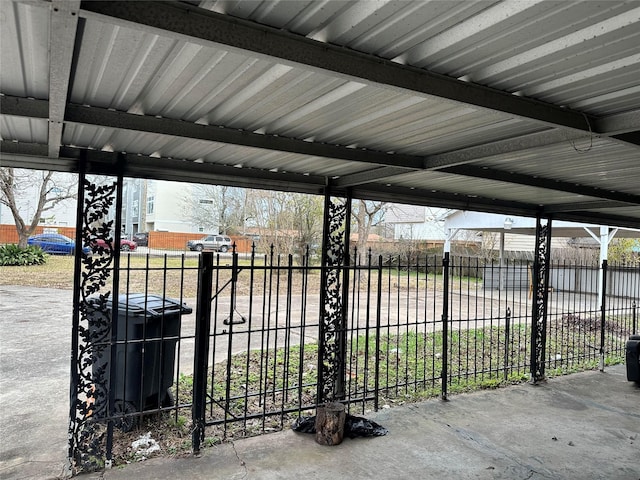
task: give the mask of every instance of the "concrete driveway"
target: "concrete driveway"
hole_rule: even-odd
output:
[[[62,474],[67,456],[67,432],[69,413],[69,391],[72,313],[72,292],[63,290],[6,286],[0,286],[0,479],[52,479]]]

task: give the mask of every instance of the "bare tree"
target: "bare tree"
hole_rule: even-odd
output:
[[[368,239],[372,229],[383,217],[387,203],[383,202],[377,202],[361,200],[353,201],[352,210],[352,217],[356,224],[357,238],[356,246],[360,254],[365,254],[367,247]]]
[[[73,181],[62,180],[51,171],[38,171],[9,168],[0,168],[0,188],[1,194],[0,203],[8,207],[13,215],[19,239],[18,245],[24,248],[27,244],[28,237],[32,235],[46,212],[50,210],[63,201],[77,198],[77,179]]]
[[[303,254],[307,245],[312,245],[319,242],[322,225],[322,197],[297,193],[260,190],[250,190],[247,202],[247,211],[251,213],[252,224],[258,227],[261,233],[260,246],[263,250],[273,244],[279,253],[286,253]]]
[[[182,207],[185,217],[189,218],[192,223],[210,231],[214,229],[218,233],[228,234],[232,227],[240,225],[242,214],[244,198],[244,189],[234,187],[215,185],[196,185],[182,198]]]
[[[321,235],[323,220],[323,201],[322,197],[302,194],[290,194],[290,200],[291,224],[297,235],[295,249],[300,255],[304,255],[306,248],[319,244]]]

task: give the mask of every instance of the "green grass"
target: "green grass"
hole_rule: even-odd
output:
[[[287,353],[284,349],[243,353],[232,356],[230,367],[225,361],[210,367],[208,393],[213,401],[208,414],[209,420],[223,422],[250,415],[277,416],[282,409],[295,409],[300,405],[313,405],[315,401],[317,377],[318,346],[309,344],[302,346],[292,346]],[[441,395],[442,352],[443,332],[424,333],[408,332],[398,335],[383,335],[377,340],[374,335],[354,337],[348,344],[347,384],[352,396],[372,395],[377,381],[380,389],[380,404],[420,400]],[[447,389],[450,394],[496,388],[529,380],[529,341],[526,324],[511,326],[509,340],[505,341],[505,327],[498,327],[450,332],[449,343]],[[548,377],[596,368],[600,357],[589,345],[598,338],[598,334],[584,336],[572,346],[565,343],[566,337],[575,338],[565,326],[558,326],[559,335],[554,328],[548,332],[549,363],[546,370]],[[189,376],[182,376],[180,381],[181,402],[190,402],[192,384]],[[620,355],[608,355],[607,362],[611,364],[623,361]],[[379,362],[376,369],[375,357],[378,345]],[[607,342],[615,341],[610,335]]]
[[[206,419],[215,425],[207,427],[203,447],[217,445],[222,442],[288,428],[298,416],[312,414],[316,396],[318,349],[316,344],[292,345],[288,352],[281,348],[264,351],[252,351],[233,355],[229,366],[225,360],[210,367],[208,377]],[[379,405],[399,405],[439,397],[442,392],[441,377],[443,332],[406,332],[399,335],[357,336],[348,341],[347,385],[353,397],[372,396],[376,382],[375,352],[378,345],[379,361],[377,378],[380,390]],[[529,339],[526,325],[512,325],[506,343],[504,326],[450,332],[448,361],[447,394],[452,395],[487,389],[495,389],[529,381]],[[586,332],[582,324],[561,322],[547,331],[548,363],[545,375],[551,377],[598,368],[599,354],[589,345],[599,340],[599,331],[595,328]],[[165,443],[164,455],[184,455],[190,451],[191,407],[194,378],[190,375],[182,375],[172,388],[181,408],[157,416],[145,417],[139,432],[153,430],[155,438],[162,438]],[[617,323],[611,318],[606,339],[608,345],[624,350],[624,345],[617,332]],[[622,355],[614,352],[607,355],[604,363],[611,365],[625,361]],[[374,408],[371,400],[353,406],[355,415]],[[131,438],[116,430],[116,445],[125,445]],[[115,456],[116,463],[130,461],[125,450]]]

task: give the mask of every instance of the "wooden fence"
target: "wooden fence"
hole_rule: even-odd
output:
[[[199,233],[165,232],[153,231],[149,233],[149,248],[154,249],[186,251],[186,241],[201,238],[206,235]],[[18,244],[18,235],[15,225],[9,224],[2,224],[0,227],[0,244]],[[53,227],[47,226],[37,226],[34,235],[49,232],[53,232],[61,234],[71,238],[75,238],[75,227],[69,227],[57,226]],[[241,236],[230,236],[232,243],[236,244],[237,251],[240,253],[248,253],[251,251],[252,239]]]

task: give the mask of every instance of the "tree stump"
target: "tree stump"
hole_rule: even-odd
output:
[[[346,415],[345,406],[338,402],[331,402],[317,408],[315,424],[316,434],[315,439],[318,444],[331,446],[340,444],[343,440]]]

